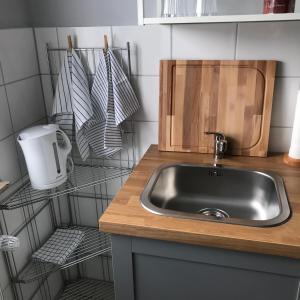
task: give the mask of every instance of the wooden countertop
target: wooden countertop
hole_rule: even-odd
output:
[[[140,195],[154,170],[162,164],[182,162],[199,164],[204,163],[212,163],[212,154],[203,154],[159,152],[156,145],[152,145],[147,152],[123,187],[116,196],[99,221],[101,231],[116,234],[155,239],[235,250],[282,256],[300,259],[300,169],[292,168],[282,163],[283,155],[279,154],[272,154],[267,158],[233,156],[222,161],[222,165],[261,170],[271,170],[283,177],[292,213],[290,219],[285,223],[275,227],[260,228],[188,219],[160,216],[149,212],[142,207],[140,201]]]

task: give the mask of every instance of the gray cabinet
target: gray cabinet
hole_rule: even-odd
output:
[[[281,257],[245,253],[220,249],[188,245],[154,240],[113,235],[112,240],[114,276],[115,278],[116,300],[195,300],[218,300],[300,300],[299,293],[300,261]]]

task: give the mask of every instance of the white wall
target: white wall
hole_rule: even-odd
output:
[[[31,23],[29,11],[29,4],[27,0],[0,0],[0,29],[3,28],[27,27],[31,25]]]
[[[22,29],[6,29],[0,30],[0,179],[5,180],[9,180],[12,184],[25,174],[24,161],[19,148],[16,142],[16,138],[20,130],[31,125],[45,122],[45,113],[44,104],[40,79],[33,32],[32,28],[26,28]],[[23,223],[25,216],[22,210],[18,209],[13,211],[4,212],[8,233],[10,233]],[[9,286],[9,281],[8,272],[4,263],[2,253],[0,253],[0,284],[4,291],[5,299],[12,299],[11,290]],[[31,251],[26,234],[21,236],[21,246],[20,253],[23,255],[18,255],[17,263],[19,267],[24,266]],[[1,223],[3,227],[3,219],[1,214]]]
[[[279,61],[277,73],[270,138],[270,151],[287,151],[289,147],[293,121],[293,116],[296,98],[296,93],[300,83],[300,22],[279,22],[273,23],[223,24],[212,24],[160,26],[125,26],[72,28],[68,27],[62,28],[35,28],[36,32],[40,59],[42,67],[42,75],[48,106],[52,106],[49,87],[49,72],[46,67],[45,58],[45,42],[50,42],[54,46],[66,46],[66,34],[72,34],[77,41],[77,46],[81,47],[90,46],[102,46],[103,34],[108,34],[109,40],[115,46],[125,46],[126,42],[130,41],[132,48],[132,61],[133,83],[143,107],[135,117],[135,126],[137,134],[138,154],[140,158],[150,144],[158,142],[158,111],[159,89],[159,59],[275,59]]]
[[[40,26],[44,27],[51,26],[92,26],[115,25],[126,25],[137,24],[137,0],[28,0],[31,14],[31,19],[33,26]]]

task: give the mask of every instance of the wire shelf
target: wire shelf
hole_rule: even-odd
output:
[[[54,198],[89,188],[124,176],[129,175],[132,171],[131,167],[98,166],[83,165],[75,165],[74,170],[67,182],[55,189],[43,190],[37,190],[32,188],[28,178],[25,182],[13,195],[7,197],[0,202],[0,210],[10,210],[18,208]]]
[[[21,283],[27,283],[43,278],[47,277],[48,274],[55,272],[62,269],[66,269],[70,267],[92,258],[101,255],[101,254],[110,255],[111,245],[110,234],[102,233],[96,228],[76,226],[70,226],[63,229],[80,230],[84,232],[85,236],[82,242],[76,249],[68,258],[65,264],[59,265],[39,261],[35,260],[31,260],[25,267],[17,276],[14,280],[14,282]]]
[[[109,282],[91,279],[81,279],[74,282],[67,284],[64,290],[61,295],[56,299],[61,300],[115,300],[114,292],[114,288],[113,283]]]

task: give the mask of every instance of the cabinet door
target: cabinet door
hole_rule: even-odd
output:
[[[135,254],[133,263],[134,269],[134,276],[135,300],[215,300],[219,299],[226,300],[297,300],[297,296],[299,281],[297,278],[274,274],[219,266],[201,263],[192,262],[139,254]]]

